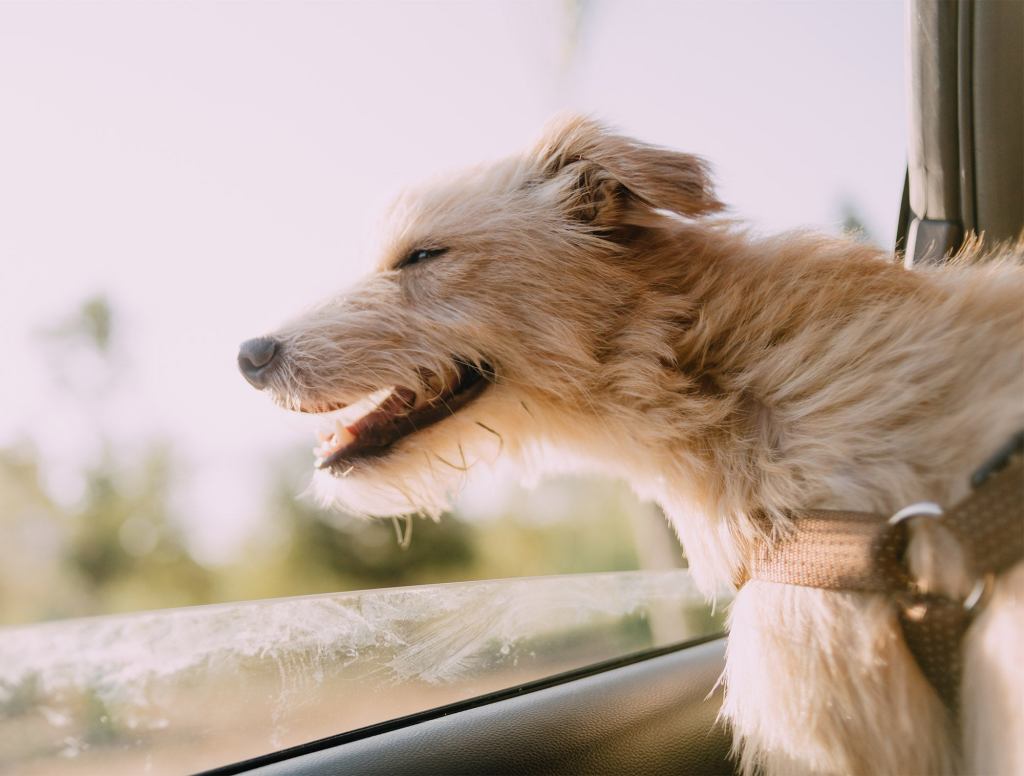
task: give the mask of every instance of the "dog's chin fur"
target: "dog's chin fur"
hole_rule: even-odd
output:
[[[597,473],[628,482],[643,500],[663,500],[665,475],[653,472],[647,463],[650,450],[639,449],[611,419],[595,424],[590,416],[566,414],[500,384],[491,388],[478,400],[438,424],[403,439],[382,456],[339,466],[337,471],[315,470],[309,492],[321,505],[365,517],[416,514],[436,519],[451,506],[474,472],[496,466],[499,462],[514,464],[524,481],[534,481],[557,474]],[[702,576],[713,581],[714,572]]]
[[[1024,423],[1024,273],[1019,245],[985,256],[976,243],[950,265],[907,271],[882,252],[846,239],[798,233],[761,239],[714,215],[721,209],[702,160],[619,137],[584,119],[556,124],[533,150],[404,201],[378,271],[347,294],[329,301],[275,333],[281,357],[268,389],[291,409],[349,401],[389,385],[415,387],[422,373],[451,374],[453,358],[494,367],[494,383],[477,399],[436,424],[401,440],[384,457],[355,463],[345,477],[319,471],[313,487],[320,500],[362,515],[441,514],[475,468],[508,456],[535,470],[587,468],[624,479],[642,496],[660,503],[682,541],[695,580],[709,596],[731,583],[762,527],[751,515],[766,514],[784,531],[792,508],[834,508],[889,513],[921,499],[951,505],[967,494],[970,473]],[[1024,773],[1024,567],[999,578],[991,603],[967,635],[961,743],[949,714],[900,639],[892,604],[881,597],[754,582],[740,590],[732,610],[723,717],[731,724],[743,774],[951,774],[964,762],[969,773]],[[928,525],[913,524],[907,563],[926,588],[959,596],[971,583],[954,542]],[[396,267],[415,248],[450,249],[420,266]]]
[[[514,429],[531,420],[520,404],[501,397],[501,391],[492,387],[478,400],[435,425],[404,438],[382,456],[353,462],[351,466],[339,466],[337,471],[319,470],[313,476],[312,493],[323,506],[336,507],[354,515],[375,516],[417,513],[436,519],[447,509],[464,486],[472,470],[494,465],[500,457],[522,457],[522,446],[514,433],[497,434],[490,424],[497,423],[501,428]]]

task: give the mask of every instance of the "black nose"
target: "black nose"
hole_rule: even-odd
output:
[[[243,342],[240,348],[237,361],[239,368],[246,380],[256,388],[262,388],[266,386],[270,374],[278,351],[278,344],[274,339],[267,337],[260,337]]]

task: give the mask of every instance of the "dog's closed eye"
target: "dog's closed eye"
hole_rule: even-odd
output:
[[[416,248],[409,252],[395,267],[395,269],[402,269],[407,267],[445,254],[449,248],[435,248],[431,249],[421,248]]]

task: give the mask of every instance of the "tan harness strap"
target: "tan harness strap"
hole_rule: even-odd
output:
[[[978,585],[966,601],[954,601],[942,596],[924,594],[916,590],[903,562],[908,539],[907,522],[871,513],[827,510],[805,510],[792,512],[792,531],[756,545],[737,586],[750,579],[832,590],[888,594],[897,606],[905,640],[921,669],[952,710],[957,710],[961,662],[960,649],[961,639],[993,577],[1024,558],[1024,460],[1013,447],[1004,452],[996,467],[989,467],[973,492],[948,512],[929,517],[951,531],[961,544]]]
[[[985,482],[948,514],[939,518],[941,523],[953,533],[968,553],[975,572],[978,576],[988,573],[998,574],[1008,569],[1024,556],[1024,459],[1017,455],[1003,470],[992,473]]]
[[[745,577],[739,580],[740,585],[748,579],[767,581],[833,590],[873,592],[889,592],[892,586],[889,574],[880,574],[880,567],[891,569],[899,567],[905,546],[905,533],[886,530],[886,520],[873,513],[814,509],[792,512],[792,530],[779,537],[757,544],[746,566]]]

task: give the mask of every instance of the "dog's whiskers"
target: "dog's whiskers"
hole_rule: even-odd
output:
[[[480,421],[473,421],[480,427],[497,437],[499,441],[499,449],[497,455],[500,455],[504,448],[504,439],[500,433]]]

